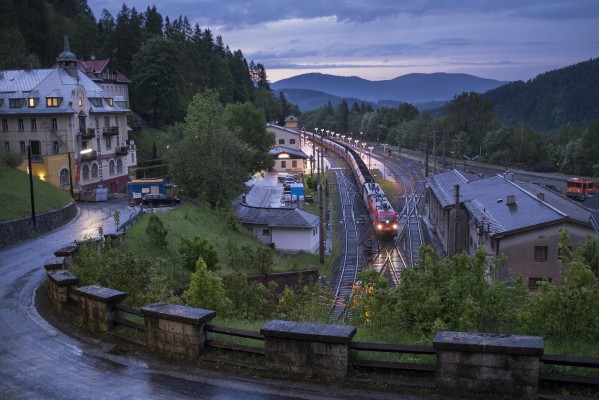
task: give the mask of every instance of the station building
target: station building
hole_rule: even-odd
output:
[[[64,50],[49,69],[29,69],[0,71],[0,143],[4,150],[20,154],[24,160],[21,169],[28,171],[28,149],[30,149],[33,175],[67,191],[93,189],[99,186],[106,187],[111,192],[125,192],[129,169],[137,165],[135,145],[129,141],[127,127],[127,109],[124,103],[100,86],[78,67],[76,56],[70,51],[68,41],[65,36]]]
[[[266,130],[275,135],[275,146],[270,150],[270,154],[275,158],[275,164],[273,170],[280,173],[298,174],[303,173],[308,157],[301,149],[302,134],[298,127],[298,123],[297,118],[293,116],[288,116],[285,121],[285,128],[274,124],[267,124]]]
[[[521,274],[527,281],[530,289],[535,290],[543,277],[556,284],[561,283],[563,265],[559,262],[558,253],[559,232],[561,228],[569,230],[571,243],[575,247],[589,236],[598,238],[591,223],[593,215],[591,211],[580,204],[538,184],[515,182],[512,174],[499,175],[483,179],[454,170],[428,177],[427,206],[428,219],[441,241],[443,248],[448,256],[465,252],[472,256],[480,245],[489,255],[497,257],[506,255],[509,263],[491,272],[491,279],[505,279],[515,274]]]

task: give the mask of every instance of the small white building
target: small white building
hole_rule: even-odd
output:
[[[274,245],[275,250],[288,253],[296,253],[302,251],[318,254],[319,248],[319,217],[295,208],[265,208],[249,206],[241,201],[235,204],[236,218],[263,243],[269,245]]]

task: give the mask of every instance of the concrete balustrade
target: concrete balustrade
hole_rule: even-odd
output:
[[[67,270],[69,266],[73,265],[75,256],[79,253],[79,248],[76,244],[71,246],[67,246],[62,248],[55,251],[54,254],[57,257],[63,257],[64,261],[64,265]]]
[[[318,377],[345,378],[348,369],[349,357],[349,344],[356,332],[356,328],[351,326],[330,325],[274,320],[263,326],[260,331],[265,340],[266,367],[273,372],[280,373],[287,373],[301,376]]]
[[[79,316],[82,324],[90,329],[102,332],[107,332],[112,328],[114,318],[119,312],[115,307],[122,304],[127,296],[127,293],[116,290],[95,285],[78,288],[74,293],[79,296]]]
[[[210,340],[204,326],[215,318],[217,312],[161,302],[146,306],[141,309],[144,316],[146,331],[146,343],[149,348],[163,352],[178,354],[190,359],[195,359],[204,353],[206,340]]]
[[[534,336],[504,335],[478,333],[449,332],[437,332],[432,344],[437,352],[437,367],[436,384],[441,387],[457,390],[464,390],[530,397],[536,396],[538,390],[539,372],[539,361],[544,349],[543,337]]]

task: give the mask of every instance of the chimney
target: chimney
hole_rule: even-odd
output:
[[[515,205],[516,203],[516,196],[514,195],[507,195],[506,201],[506,205],[510,206],[511,205]]]
[[[459,199],[460,195],[459,186],[458,184],[455,184],[453,187],[455,207],[457,208],[459,205]]]
[[[545,201],[544,193],[542,192],[538,192],[537,194],[537,198],[542,201]]]

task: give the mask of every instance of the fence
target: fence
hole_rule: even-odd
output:
[[[78,287],[78,278],[67,269],[76,253],[76,246],[55,251],[56,257],[45,262],[47,291],[53,304],[60,309],[75,309],[81,324],[95,331],[113,333],[119,325],[136,331],[143,338],[137,342],[151,349],[196,360],[213,348],[256,356],[264,362],[264,369],[276,374],[333,379],[343,379],[354,370],[409,372],[432,378],[436,387],[460,391],[489,392],[528,397],[536,395],[540,383],[575,384],[599,388],[599,378],[581,375],[568,375],[557,372],[541,372],[541,366],[567,366],[599,370],[599,358],[545,355],[542,337],[458,332],[438,332],[431,346],[353,342],[356,327],[274,320],[264,325],[258,332],[215,325],[211,323],[217,312],[166,303],[156,303],[137,309],[124,305],[128,293],[97,286]],[[373,353],[387,353],[395,360],[406,354],[421,358],[423,362],[384,361],[368,355]],[[236,343],[228,337],[258,341],[260,345],[249,345]],[[221,340],[214,340],[216,334]]]

